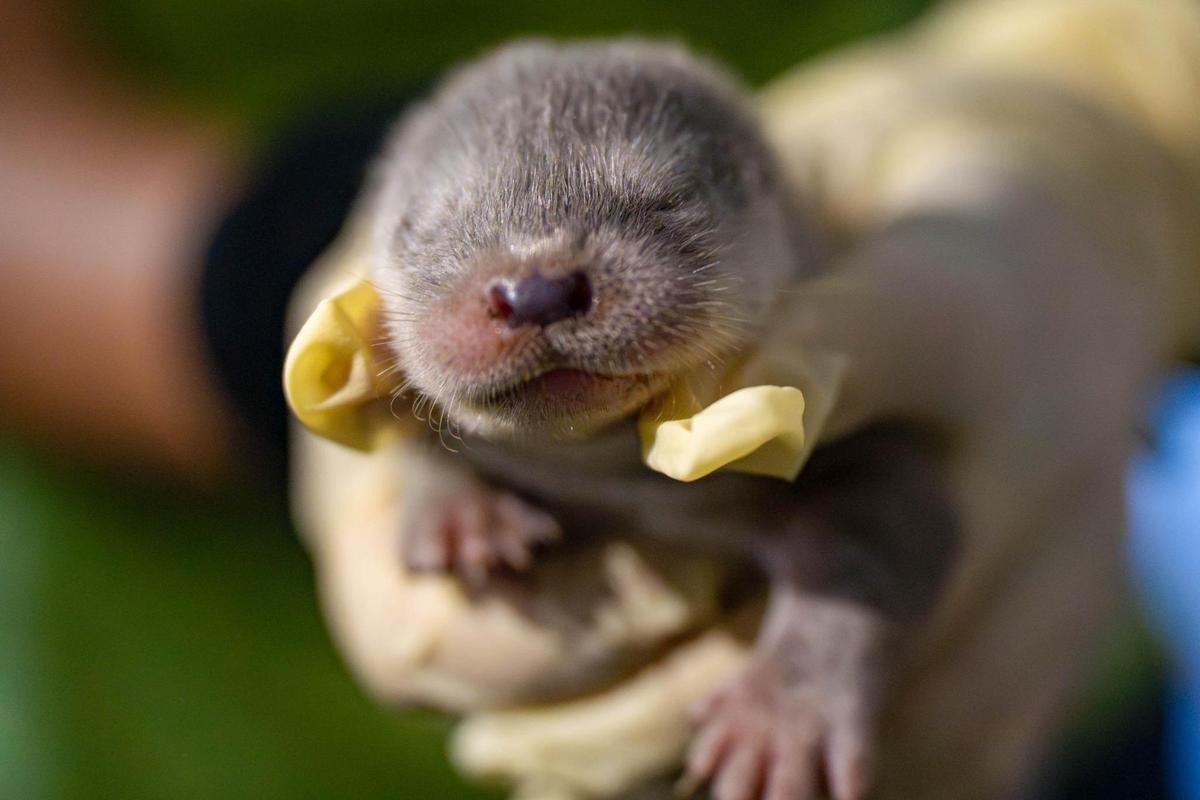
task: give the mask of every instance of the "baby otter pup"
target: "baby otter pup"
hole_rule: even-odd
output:
[[[804,233],[770,151],[737,85],[675,47],[629,42],[558,45],[536,42],[511,46],[457,73],[425,104],[401,122],[380,165],[374,201],[373,278],[382,295],[387,339],[420,412],[465,441],[456,453],[432,445],[411,463],[404,555],[413,569],[450,570],[476,586],[497,569],[526,569],[536,547],[558,538],[618,533],[721,549],[753,560],[770,582],[770,599],[755,654],[744,673],[696,709],[698,730],[681,785],[695,789],[708,782],[718,800],[801,800],[825,789],[839,800],[861,799],[868,793],[876,715],[901,633],[931,604],[945,570],[952,519],[932,459],[905,431],[882,425],[818,452],[797,483],[722,473],[688,485],[671,481],[642,465],[630,419],[681,376],[721,374],[735,356],[760,342],[779,292],[817,273],[817,247]]]

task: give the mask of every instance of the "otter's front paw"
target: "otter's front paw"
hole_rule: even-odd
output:
[[[862,800],[868,795],[873,751],[870,705],[850,687],[835,688],[813,676],[787,676],[781,665],[756,656],[731,682],[702,701],[694,711],[698,727],[679,788],[681,794],[688,795],[710,782],[713,800],[815,800],[826,792],[835,800]]]
[[[485,486],[464,486],[453,492],[439,493],[421,498],[408,517],[403,538],[403,555],[410,570],[418,572],[452,572],[471,587],[479,587],[497,569],[525,570],[531,565],[533,548],[560,538],[561,530],[555,519],[512,494],[494,490]]]

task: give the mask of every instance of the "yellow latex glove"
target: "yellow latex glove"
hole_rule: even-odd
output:
[[[764,385],[736,390],[689,416],[665,420],[657,409],[677,407],[678,392],[674,391],[645,409],[639,417],[638,427],[643,460],[650,468],[681,481],[691,481],[723,468],[739,472],[772,476],[791,480],[795,478],[806,455],[803,416],[805,405],[803,393],[795,387]]]
[[[369,281],[359,279],[320,303],[299,332],[288,353],[284,375],[285,394],[294,413],[305,426],[318,435],[361,450],[372,450],[389,431],[414,427],[415,421],[390,413],[386,402],[398,384],[398,376],[387,377],[373,342],[377,340],[378,295]],[[738,389],[705,407],[683,382],[643,410],[637,424],[646,466],[680,481],[696,480],[721,468],[794,480],[808,452],[804,430],[805,400],[800,388],[764,384]],[[666,414],[667,410],[684,409],[685,415]]]
[[[284,388],[288,403],[302,424],[319,435],[357,449],[369,450],[374,448],[381,429],[368,408],[372,401],[390,396],[392,389],[372,346],[378,301],[377,293],[367,281],[361,281],[320,303],[297,335],[287,354],[284,373]]]

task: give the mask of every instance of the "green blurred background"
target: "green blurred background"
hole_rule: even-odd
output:
[[[265,486],[242,486],[221,496],[191,494],[146,476],[114,474],[54,459],[9,435],[0,446],[0,798],[467,798],[497,796],[459,783],[442,756],[448,721],[429,714],[395,714],[375,706],[357,689],[333,650],[319,618],[309,564],[277,497]],[[757,84],[807,56],[864,35],[896,26],[918,14],[927,0],[790,0],[723,6],[636,0],[563,4],[513,0],[505,3],[276,0],[108,0],[79,7],[73,20],[130,83],[202,115],[229,122],[259,146],[291,115],[327,96],[382,91],[435,75],[446,65],[510,37],[533,33],[574,36],[635,32],[676,37],[724,60]],[[1107,681],[1109,713],[1092,714],[1091,735],[1103,735],[1096,718],[1116,720],[1131,686],[1128,654],[1144,651],[1141,641],[1119,647]]]

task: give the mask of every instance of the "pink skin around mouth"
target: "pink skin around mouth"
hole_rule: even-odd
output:
[[[522,383],[511,391],[511,397],[525,401],[547,402],[558,405],[599,407],[618,402],[638,380],[627,376],[608,376],[572,368],[556,368]]]
[[[547,394],[573,394],[592,389],[597,382],[607,382],[612,379],[570,368],[558,368],[545,373],[533,379],[525,385],[529,388]]]

